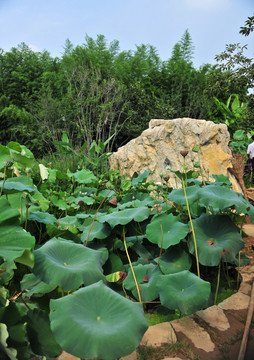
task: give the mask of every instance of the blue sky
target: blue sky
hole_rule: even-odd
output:
[[[193,62],[197,68],[205,63],[215,63],[214,56],[224,50],[226,44],[235,43],[248,44],[248,51],[246,55],[254,58],[254,32],[248,38],[239,34],[240,27],[243,26],[247,17],[254,15],[254,0],[248,0],[115,0],[0,0],[0,47],[6,51],[22,42],[24,42],[36,51],[48,50],[52,56],[61,56],[65,41],[68,37],[75,46],[84,43],[86,34],[94,38],[99,34],[103,34],[109,42],[119,39],[120,45],[120,50],[135,50],[135,45],[146,44],[152,45],[156,48],[161,59],[166,60],[171,56],[172,48],[181,38],[185,30],[189,30],[195,49]]]

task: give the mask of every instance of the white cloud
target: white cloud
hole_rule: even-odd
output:
[[[41,48],[40,50],[36,45],[30,44],[27,46],[34,52],[41,52]]]
[[[194,10],[203,10],[207,11],[220,10],[224,10],[230,6],[230,1],[228,0],[184,0],[184,6],[186,6]]]

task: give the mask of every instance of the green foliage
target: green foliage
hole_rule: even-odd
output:
[[[214,99],[215,103],[218,109],[222,115],[224,119],[224,123],[228,126],[230,132],[237,130],[237,128],[241,127],[242,128],[245,121],[247,108],[247,104],[245,103],[240,103],[238,94],[232,94],[234,95],[230,95],[225,105],[222,101],[219,101],[215,96]]]
[[[139,298],[144,302],[158,301],[176,316],[180,313],[189,314],[207,306],[216,297],[214,293],[215,285],[208,275],[220,264],[233,267],[238,265],[238,253],[244,245],[238,226],[239,214],[246,214],[254,222],[254,207],[240,195],[229,189],[230,184],[227,178],[217,176],[214,183],[196,182],[191,177],[194,172],[174,172],[182,179],[186,179],[186,189],[175,190],[160,186],[160,199],[153,199],[150,189],[159,190],[155,183],[147,181],[150,171],[146,171],[142,174],[134,174],[132,178],[121,177],[119,173],[105,170],[101,174],[98,164],[106,159],[104,153],[107,143],[94,143],[84,156],[91,169],[61,170],[39,165],[28,148],[15,142],[11,142],[6,146],[0,145],[1,187],[0,204],[0,327],[1,331],[0,352],[13,359],[29,359],[34,356],[55,357],[63,349],[81,358],[96,357],[107,359],[128,355],[136,348],[148,326],[141,304],[136,304]],[[61,141],[56,144],[60,156],[83,158],[73,147],[68,136],[64,133]],[[197,258],[193,246],[193,232],[189,231],[191,224],[188,215],[189,206],[197,239]],[[202,279],[195,272],[195,262],[200,262]],[[86,337],[86,344],[76,340]]]

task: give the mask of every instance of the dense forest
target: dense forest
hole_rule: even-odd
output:
[[[5,145],[12,140],[28,146],[36,156],[41,156],[55,150],[54,143],[61,138],[64,130],[74,146],[79,147],[86,141],[89,145],[93,141],[104,141],[114,134],[107,150],[114,150],[139,134],[146,129],[151,118],[171,119],[179,117],[188,117],[226,123],[231,133],[238,129],[253,130],[254,95],[248,92],[254,87],[254,62],[244,55],[245,46],[234,44],[227,45],[224,53],[216,56],[217,65],[205,64],[197,70],[193,65],[194,47],[190,34],[187,29],[180,40],[173,46],[171,57],[166,61],[162,61],[153,46],[144,44],[137,46],[135,51],[120,51],[119,42],[115,40],[109,44],[103,35],[98,35],[96,39],[86,36],[84,44],[74,47],[70,40],[66,40],[61,58],[53,58],[47,51],[35,52],[25,42],[6,52],[0,49],[0,142]],[[253,17],[249,17],[241,31],[247,37],[253,30]]]

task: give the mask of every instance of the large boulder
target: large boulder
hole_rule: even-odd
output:
[[[109,158],[111,168],[120,170],[121,175],[125,175],[132,176],[134,172],[141,173],[150,169],[153,173],[149,179],[155,182],[161,181],[161,174],[166,177],[169,177],[168,185],[172,187],[181,187],[180,181],[170,169],[183,171],[183,163],[184,159],[180,152],[184,150],[188,150],[188,154],[185,158],[185,162],[189,170],[193,169],[193,165],[200,160],[204,175],[205,180],[213,181],[212,174],[222,174],[229,177],[234,191],[241,192],[241,189],[235,177],[230,173],[229,169],[232,168],[232,154],[229,145],[230,136],[226,124],[216,124],[211,121],[191,119],[192,118],[177,118],[179,119],[167,120],[154,119],[150,121],[148,129],[142,132],[140,136],[121,147]],[[192,152],[192,148],[199,145],[199,152]]]

